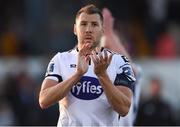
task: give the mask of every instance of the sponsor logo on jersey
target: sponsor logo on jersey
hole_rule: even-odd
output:
[[[93,77],[83,76],[80,80],[76,85],[72,87],[71,91],[72,95],[80,99],[87,100],[92,100],[98,98],[103,92],[102,86],[100,85],[98,80],[97,79]]]

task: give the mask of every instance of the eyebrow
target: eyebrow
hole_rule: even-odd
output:
[[[99,23],[96,21],[89,21],[92,23]],[[80,21],[81,23],[86,22],[90,22],[88,21],[82,20],[84,21]]]

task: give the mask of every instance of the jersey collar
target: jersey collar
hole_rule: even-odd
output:
[[[78,53],[79,51],[79,50],[77,46],[76,45],[75,49]],[[104,46],[103,48],[102,46],[100,51],[102,52],[104,50]]]

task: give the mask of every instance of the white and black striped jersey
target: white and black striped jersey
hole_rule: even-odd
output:
[[[90,62],[88,70],[81,78],[72,88],[69,92],[67,96],[60,100],[59,104],[60,110],[60,114],[58,122],[58,126],[118,126],[118,113],[114,111],[108,101],[98,80],[96,75],[94,74],[93,67],[94,67],[93,62]],[[46,74],[46,78],[58,81],[59,82],[66,80],[73,74],[75,73],[77,64],[78,49],[74,48],[73,50],[61,53],[58,53],[53,57],[48,66]],[[134,74],[131,65],[126,57],[119,54],[114,53],[112,59],[111,63],[107,69],[107,73],[110,79],[114,85],[122,85],[127,87],[133,90],[133,85],[135,81]],[[102,52],[107,49],[102,48]],[[108,51],[108,55],[113,52]]]

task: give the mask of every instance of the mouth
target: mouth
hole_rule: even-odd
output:
[[[91,36],[85,36],[85,41],[90,43],[91,42],[93,41],[93,37]]]
[[[90,35],[85,35],[85,39],[91,39],[94,38]]]
[[[92,38],[90,37],[86,37],[85,40],[92,40]]]

